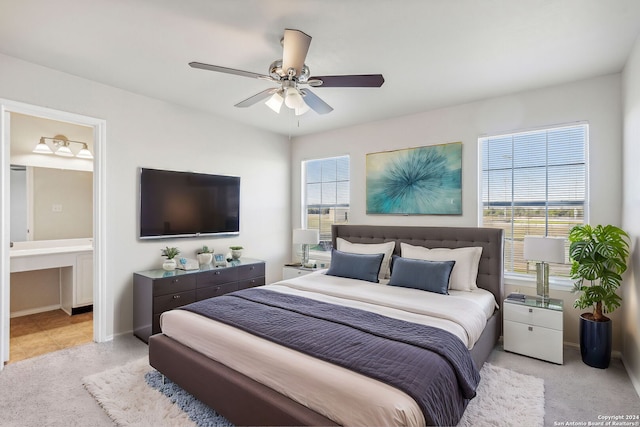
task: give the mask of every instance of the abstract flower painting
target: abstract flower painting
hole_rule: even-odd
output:
[[[451,143],[392,151],[366,154],[366,194],[367,214],[425,215],[423,214],[458,215],[462,214],[462,192],[461,188],[462,168],[462,142]]]

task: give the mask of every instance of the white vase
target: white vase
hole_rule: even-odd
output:
[[[162,267],[163,269],[169,271],[175,270],[176,268],[177,263],[176,263],[175,259],[167,259],[163,262]]]
[[[211,253],[199,253],[201,254],[197,254],[197,259],[199,264],[204,265],[210,264],[211,263],[213,258],[213,254]]]
[[[240,258],[242,255],[242,250],[232,250],[231,252],[232,258],[236,260]]]

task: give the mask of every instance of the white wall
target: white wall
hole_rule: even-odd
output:
[[[623,360],[636,389],[640,394],[640,246],[640,193],[638,189],[640,182],[640,170],[638,166],[640,162],[640,38],[638,38],[622,74],[623,91],[624,139],[623,148],[624,168],[623,227],[632,236],[632,248],[631,265],[623,286],[623,310],[624,318],[623,345]]]
[[[161,267],[160,249],[167,245],[178,246],[185,255],[195,257],[195,250],[206,243],[217,252],[226,252],[229,245],[240,244],[245,247],[244,256],[267,260],[267,282],[281,278],[281,265],[289,259],[290,218],[289,214],[290,144],[285,137],[253,129],[201,112],[135,94],[5,56],[0,54],[0,97],[106,120],[107,240],[107,336],[132,330],[132,272]],[[220,238],[182,239],[140,242],[137,238],[137,174],[140,166],[241,176],[241,235],[236,238]]]
[[[591,195],[590,214],[592,223],[609,223],[619,225],[621,221],[622,148],[621,81],[619,74],[615,74],[543,89],[524,92],[501,97],[343,129],[325,133],[295,138],[292,148],[292,213],[293,227],[299,226],[301,219],[300,182],[300,160],[347,154],[351,156],[351,201],[350,224],[466,226],[478,226],[478,175],[477,138],[482,135],[500,133],[586,120],[590,126],[589,162]],[[366,180],[365,157],[367,153],[438,144],[458,141],[463,142],[463,214],[459,216],[386,216],[366,214],[365,185]],[[580,312],[572,308],[575,295],[564,291],[552,291],[551,296],[565,300],[565,341],[576,343],[578,339],[578,317]],[[621,326],[614,327],[614,349],[621,350]],[[519,289],[526,293],[535,294],[535,288]],[[514,287],[507,286],[506,292],[514,291]]]

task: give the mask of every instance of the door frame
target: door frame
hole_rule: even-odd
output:
[[[0,98],[0,174],[2,178],[0,188],[0,278],[0,371],[4,366],[4,362],[9,360],[10,318],[10,257],[9,253],[10,243],[10,185],[9,181],[10,167],[10,113],[16,113],[85,126],[93,127],[94,146],[93,195],[93,240],[94,244],[93,257],[94,266],[93,283],[94,304],[93,339],[97,342],[104,342],[113,338],[107,335],[108,301],[108,290],[106,284],[106,166],[106,120]]]

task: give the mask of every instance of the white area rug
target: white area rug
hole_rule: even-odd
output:
[[[177,404],[172,403],[171,399],[149,385],[144,376],[152,370],[145,357],[135,362],[84,378],[83,382],[85,387],[116,423],[121,426],[192,426],[225,425],[224,421],[203,419],[202,413],[193,417],[200,422],[192,421],[184,410]],[[482,379],[477,391],[477,395],[469,404],[459,426],[468,427],[475,426],[543,426],[544,418],[544,383],[542,379],[518,373],[486,363],[481,371]],[[190,395],[186,394],[189,399],[195,401]]]

